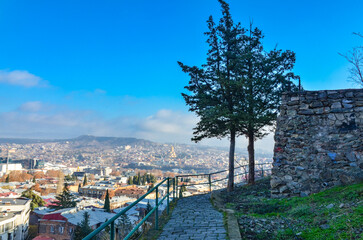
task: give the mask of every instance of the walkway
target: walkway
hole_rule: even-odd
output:
[[[158,240],[171,240],[175,239],[182,240],[186,239],[205,240],[226,240],[226,232],[223,221],[223,214],[214,209],[210,201],[210,194],[205,195],[199,195],[183,198],[178,200],[177,205],[174,209],[171,217],[167,224],[164,226],[162,234],[159,236]]]

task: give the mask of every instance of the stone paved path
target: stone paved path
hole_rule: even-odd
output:
[[[205,195],[198,195],[179,199],[170,219],[168,223],[164,226],[162,234],[159,236],[158,240],[172,240],[176,239],[181,240],[187,239],[219,240],[226,239],[226,232],[223,221],[223,214],[214,209],[210,201],[210,193]]]

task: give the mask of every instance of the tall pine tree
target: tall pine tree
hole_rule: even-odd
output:
[[[74,240],[81,240],[93,231],[91,227],[90,228],[90,223],[89,219],[90,217],[89,213],[85,211],[83,215],[83,220],[79,223],[77,224],[74,235]]]
[[[83,181],[83,186],[86,186],[88,183],[87,175],[85,173]]]
[[[267,135],[274,124],[277,117],[282,92],[287,91],[298,91],[297,87],[293,84],[292,80],[298,78],[291,71],[295,62],[295,53],[289,50],[283,51],[276,48],[269,52],[265,51],[262,43],[263,35],[260,29],[254,28],[251,23],[248,31],[241,36],[241,43],[237,65],[237,73],[241,83],[237,91],[237,96],[239,96],[240,102],[238,106],[239,112],[239,121],[238,132],[244,135],[248,138],[249,170],[249,174],[248,183],[254,184],[255,176],[255,161],[254,142],[258,139],[260,139]]]
[[[72,208],[76,206],[75,198],[74,197],[70,192],[66,184],[63,189],[62,193],[56,196],[56,201],[53,203],[56,205],[50,206],[55,209]]]
[[[277,114],[282,91],[294,89],[294,85],[291,80],[297,77],[291,71],[295,61],[295,54],[290,51],[274,50],[269,52],[265,51],[261,42],[263,36],[260,30],[251,26],[249,30],[242,28],[240,23],[234,24],[229,10],[229,6],[224,0],[219,0],[222,8],[222,17],[217,25],[211,16],[207,21],[209,30],[205,33],[208,37],[207,42],[209,46],[207,61],[201,68],[195,66],[190,67],[178,62],[184,72],[188,73],[190,77],[189,85],[185,87],[190,93],[182,93],[190,112],[195,112],[200,119],[194,130],[192,140],[197,142],[205,138],[221,138],[228,137],[230,141],[229,160],[229,173],[227,190],[232,192],[234,185],[234,164],[235,142],[237,136],[244,135],[249,138],[249,183],[254,183],[254,141],[266,135],[265,128],[274,124]]]
[[[103,207],[107,212],[111,212],[110,203],[110,199],[108,190],[106,190],[105,200],[104,203],[104,207]]]
[[[210,48],[208,51],[207,63],[200,68],[187,66],[180,62],[178,62],[184,72],[188,73],[190,77],[189,85],[185,87],[191,94],[182,93],[187,105],[189,105],[189,111],[195,112],[200,119],[193,131],[194,136],[192,140],[197,142],[205,138],[210,138],[215,137],[220,139],[226,137],[230,139],[229,160],[229,166],[228,191],[233,191],[234,181],[234,168],[235,142],[238,131],[239,116],[238,112],[239,98],[237,94],[237,89],[240,85],[237,72],[238,53],[241,40],[240,37],[245,31],[239,24],[234,24],[229,11],[229,5],[222,0],[219,1],[222,7],[222,18],[217,26],[211,15],[207,21],[209,30],[205,33],[208,37],[207,42]]]

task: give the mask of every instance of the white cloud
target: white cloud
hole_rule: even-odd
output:
[[[29,112],[37,112],[41,110],[43,106],[41,102],[39,101],[30,101],[32,102],[27,102],[21,105],[19,108],[20,111]]]
[[[16,70],[12,71],[4,70],[0,70],[0,83],[2,83],[26,87],[40,87],[45,86],[48,84],[46,82],[39,77],[24,70]]]
[[[163,143],[167,142],[172,143],[183,143],[192,144],[191,139],[193,130],[198,120],[194,114],[174,111],[166,109],[159,110],[153,115],[143,118],[139,117],[123,116],[112,119],[105,119],[95,112],[89,111],[74,111],[55,106],[50,106],[40,102],[27,102],[20,106],[16,111],[0,113],[0,121],[3,125],[0,129],[0,136],[8,137],[49,138],[70,138],[85,134],[100,136],[131,137],[140,138]],[[261,149],[267,151],[272,152],[274,142],[272,133],[265,138],[256,142],[256,149]],[[201,141],[201,145],[222,146],[228,147],[229,143],[228,139],[219,140],[214,138]],[[242,136],[237,139],[236,147],[246,150],[247,146],[247,142],[246,138]],[[55,111],[42,111],[45,106]]]

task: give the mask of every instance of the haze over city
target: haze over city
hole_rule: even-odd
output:
[[[203,34],[207,29],[206,21],[211,13],[217,20],[220,16],[218,1],[161,1],[157,3],[148,1],[112,1],[107,3],[95,2],[14,1],[2,2],[0,10],[0,26],[4,33],[0,39],[0,137],[50,138],[70,138],[85,134],[101,136],[135,137],[160,142],[191,143],[192,129],[198,121],[195,115],[189,112],[180,93],[185,92],[183,87],[188,84],[189,77],[181,71],[176,61],[199,66],[205,63],[207,49],[206,38]],[[294,72],[300,76],[305,90],[355,88],[354,84],[348,82],[348,62],[337,53],[345,53],[358,44],[360,39],[351,34],[361,30],[361,10],[363,6],[362,1],[329,1],[293,3],[289,1],[279,1],[279,5],[270,1],[246,2],[231,0],[231,14],[246,27],[251,21],[265,33],[264,45],[270,50],[277,44],[279,48],[295,51],[297,59]],[[269,151],[273,149],[273,136],[269,136],[256,142],[257,148]],[[205,145],[228,146],[227,140],[208,139],[200,143]],[[246,149],[245,137],[240,137],[237,147]]]

